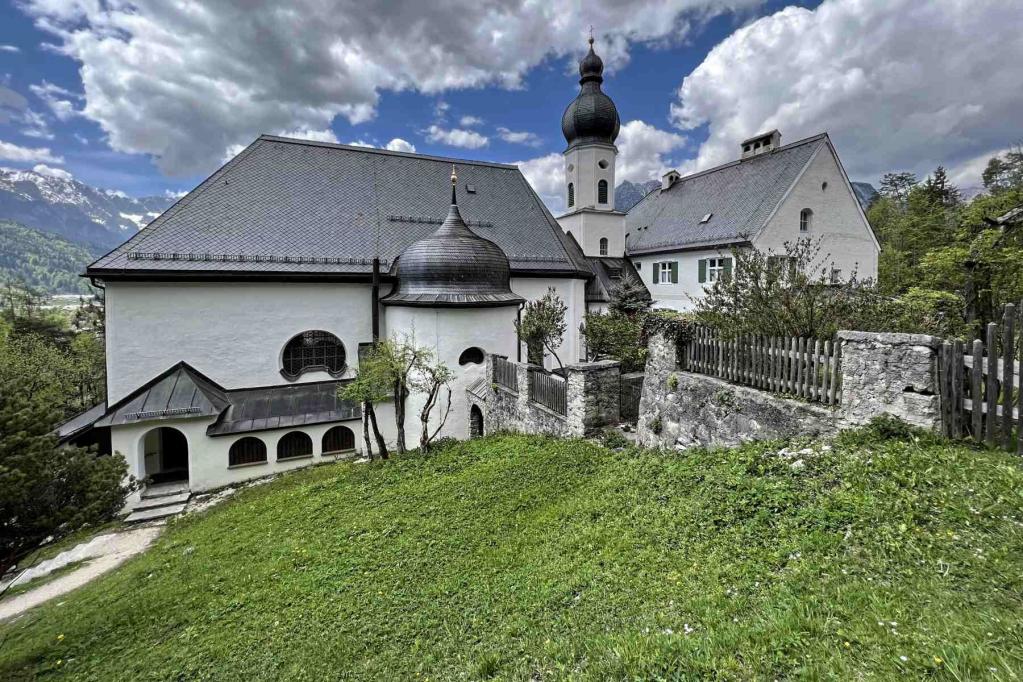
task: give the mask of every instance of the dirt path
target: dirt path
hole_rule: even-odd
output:
[[[79,561],[88,560],[80,568],[19,595],[0,601],[0,621],[14,617],[53,598],[67,593],[109,571],[147,548],[163,530],[163,524],[155,524],[117,533],[110,533],[97,536],[25,571],[15,579],[14,584],[23,584],[35,578],[44,576],[64,566]]]

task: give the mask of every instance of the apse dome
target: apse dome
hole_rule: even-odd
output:
[[[460,214],[455,195],[456,176],[452,171],[452,202],[447,216],[442,225],[433,234],[410,245],[399,256],[397,266],[397,284],[392,292],[380,301],[386,305],[452,307],[479,307],[517,305],[525,300],[510,291],[510,262],[501,248],[493,242],[477,235],[467,226]]]

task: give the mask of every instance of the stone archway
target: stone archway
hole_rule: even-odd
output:
[[[188,444],[185,435],[174,427],[158,427],[149,431],[143,436],[141,444],[144,476],[155,484],[185,481],[189,481]]]
[[[482,411],[478,405],[473,404],[470,408],[469,421],[469,434],[470,438],[477,438],[481,437],[485,434],[484,427],[484,419]]]

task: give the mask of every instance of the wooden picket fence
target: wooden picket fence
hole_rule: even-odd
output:
[[[977,442],[1023,455],[1023,410],[1020,403],[1021,368],[1020,351],[1023,346],[1023,328],[1017,306],[1009,304],[1004,307],[1001,323],[988,323],[984,340],[976,339],[967,347],[960,339],[943,342],[939,358],[939,387],[943,433],[952,438],[970,437]]]
[[[839,344],[831,340],[801,337],[781,337],[747,334],[731,338],[723,338],[712,328],[700,326],[695,328],[691,339],[680,348],[680,367],[688,371],[717,377],[732,382],[771,392],[786,394],[810,401],[836,406],[841,401],[841,349]]]
[[[530,366],[528,373],[528,396],[530,400],[546,407],[561,415],[567,415],[567,382],[565,378],[536,366]]]
[[[516,366],[505,357],[495,355],[492,357],[493,363],[493,382],[514,392],[518,392],[518,386]]]

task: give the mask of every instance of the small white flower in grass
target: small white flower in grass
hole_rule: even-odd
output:
[[[670,635],[674,634],[674,633],[673,629],[669,627],[670,628],[665,628],[662,633],[666,635]]]
[[[696,630],[687,623],[686,624],[685,622],[683,631],[685,635],[689,635],[695,631]]]
[[[900,661],[905,662],[909,661],[908,660],[908,658],[904,655],[900,655],[899,657]]]

